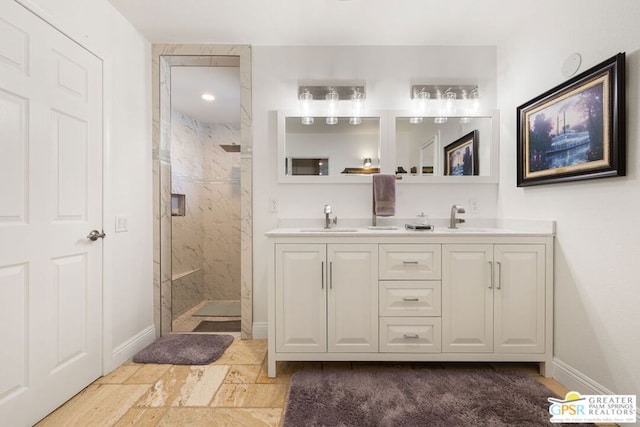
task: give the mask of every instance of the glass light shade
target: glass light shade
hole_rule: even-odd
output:
[[[445,94],[445,106],[447,114],[451,114],[455,112],[456,108],[455,104],[456,98],[456,93],[452,91],[447,91]]]
[[[312,115],[312,105],[313,96],[308,90],[304,90],[303,92],[299,94],[300,109],[300,113],[302,117],[300,122],[304,125],[310,125],[314,123],[314,119]]]
[[[425,116],[427,109],[427,103],[430,99],[430,93],[423,89],[415,94],[414,97],[415,108],[416,116]]]
[[[435,117],[434,119],[434,123],[437,124],[443,124],[447,122],[447,117]]]
[[[338,123],[338,118],[336,117],[337,107],[337,103],[339,99],[338,93],[334,90],[330,90],[326,95],[325,98],[327,102],[327,111],[326,124],[330,125],[334,125]]]
[[[360,117],[350,117],[349,120],[349,124],[354,125],[358,125],[362,123],[362,118]]]
[[[463,124],[467,124],[471,122],[471,118],[469,117],[464,117],[460,118],[460,119],[459,123]]]
[[[409,118],[409,123],[414,124],[419,124],[423,122],[423,118],[421,117],[413,117]]]
[[[368,168],[370,168],[372,165],[372,159],[370,158],[365,158],[363,163],[363,167]]]
[[[480,95],[479,97],[479,92],[477,88],[475,88],[475,89],[471,91],[469,95],[469,99],[471,104],[471,109],[476,112],[479,108],[480,103],[479,101]]]
[[[359,117],[363,115],[364,109],[364,105],[365,97],[364,93],[355,90],[351,96],[352,106],[352,116]]]

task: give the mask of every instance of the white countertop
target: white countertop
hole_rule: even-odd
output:
[[[521,230],[501,228],[473,227],[467,227],[461,226],[457,229],[449,229],[445,227],[436,227],[434,231],[424,230],[409,230],[402,227],[393,230],[389,229],[377,229],[373,230],[365,227],[348,228],[334,226],[332,230],[323,230],[319,227],[315,228],[309,227],[277,228],[266,233],[267,237],[295,237],[299,236],[312,237],[408,237],[447,236],[445,237],[459,236],[484,236],[488,237],[499,236],[547,236],[554,234],[547,231]]]

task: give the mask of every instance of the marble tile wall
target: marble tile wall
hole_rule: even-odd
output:
[[[172,192],[186,195],[186,216],[172,216],[172,273],[174,277],[198,270],[202,271],[202,286],[193,286],[195,281],[182,279],[173,283],[173,318],[204,300],[240,300],[240,153],[228,152],[219,147],[223,144],[240,144],[240,124],[206,124],[173,110],[172,115],[171,138]]]

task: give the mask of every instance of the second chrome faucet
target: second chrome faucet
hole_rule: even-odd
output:
[[[455,229],[457,228],[457,224],[464,223],[465,221],[466,220],[460,218],[456,218],[456,214],[459,213],[465,213],[465,209],[461,206],[455,205],[453,205],[451,209],[450,216],[450,221],[449,228],[451,229]]]

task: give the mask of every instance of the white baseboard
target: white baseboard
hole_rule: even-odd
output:
[[[111,361],[104,367],[106,368],[110,367],[109,371],[113,370],[128,361],[141,350],[153,342],[156,338],[155,326],[151,325],[117,347],[111,352]]]
[[[613,395],[620,394],[610,390],[576,369],[559,359],[555,358],[553,359],[554,371],[554,379],[572,391],[576,391],[582,394],[599,395]],[[637,423],[640,423],[640,409],[636,406],[636,417]],[[627,424],[620,424],[621,426]]]
[[[253,323],[252,332],[252,338],[255,339],[267,339],[268,335],[268,323],[266,322],[255,322]]]

